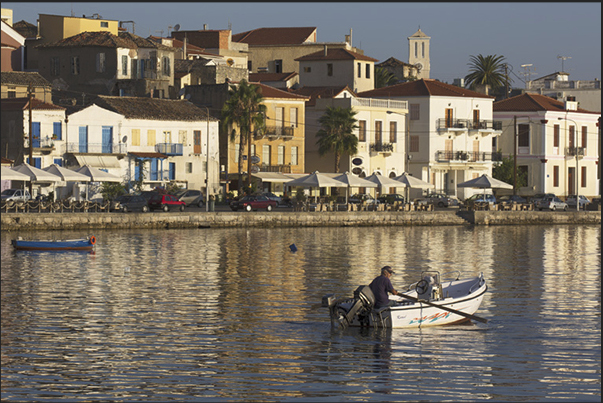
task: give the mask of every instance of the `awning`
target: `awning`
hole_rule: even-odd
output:
[[[128,154],[135,157],[135,158],[144,159],[151,159],[158,158],[163,159],[168,158],[168,155],[156,152],[129,152]]]
[[[275,172],[260,172],[258,173],[252,174],[252,177],[258,178],[259,179],[263,182],[279,182],[281,183],[290,181],[295,178],[286,174]]]
[[[118,160],[116,156],[107,156],[85,155],[76,155],[75,157],[79,165],[83,166],[87,165],[98,168],[121,168]]]

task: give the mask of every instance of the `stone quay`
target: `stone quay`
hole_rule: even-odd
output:
[[[326,227],[400,226],[507,225],[601,225],[601,211],[562,212],[540,211],[475,211],[454,210],[448,211],[398,212],[254,212],[199,212],[101,213],[80,212],[58,213],[1,213],[1,231],[76,230],[121,229],[229,228],[248,227]]]

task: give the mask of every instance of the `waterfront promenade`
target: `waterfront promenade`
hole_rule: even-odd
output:
[[[202,228],[273,227],[305,227],[392,226],[510,225],[568,224],[591,225],[601,225],[601,211],[564,212],[540,211],[469,211],[454,209],[414,212],[295,212],[290,210],[267,212],[238,212],[226,211],[206,212],[198,209],[182,212],[116,213],[91,213],[77,212],[51,213],[1,213],[1,231],[73,230],[115,229]]]

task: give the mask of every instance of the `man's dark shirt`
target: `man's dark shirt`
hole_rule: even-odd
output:
[[[393,293],[393,287],[391,282],[389,278],[385,276],[381,275],[373,280],[369,286],[375,297],[375,308],[378,308],[389,305],[389,301],[388,292]]]

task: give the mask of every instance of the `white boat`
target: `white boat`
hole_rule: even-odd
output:
[[[454,278],[443,279],[438,271],[424,271],[421,276],[421,280],[408,286],[407,291],[401,292],[397,295],[390,295],[390,300],[396,301],[393,306],[374,309],[375,298],[369,286],[359,286],[355,291],[353,297],[337,299],[334,294],[325,295],[322,300],[322,305],[329,308],[332,326],[344,328],[348,326],[394,328],[413,328],[454,324],[472,320],[487,323],[486,319],[473,315],[479,308],[488,287],[482,273],[477,276],[465,279],[460,279],[461,273],[457,271],[443,274]]]

